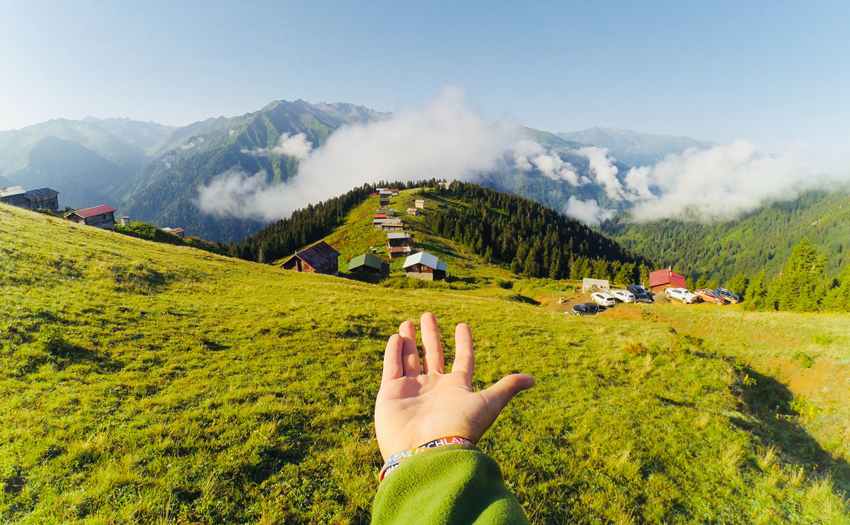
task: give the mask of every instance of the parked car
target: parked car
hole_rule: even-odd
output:
[[[737,304],[737,303],[741,302],[741,297],[731,291],[727,289],[722,288],[718,288],[714,290],[715,293],[726,300],[731,303]]]
[[[698,297],[690,292],[684,288],[678,288],[673,287],[667,288],[664,292],[665,296],[670,299],[677,299],[686,304],[692,304],[698,301]]]
[[[577,305],[572,308],[571,312],[573,315],[588,316],[592,316],[604,310],[606,308],[602,307],[601,308],[598,304],[591,302],[581,304]]]
[[[604,292],[597,292],[591,294],[591,299],[600,305],[608,307],[614,307],[615,303],[614,297],[608,293]]]
[[[635,303],[650,303],[654,302],[649,292],[640,285],[628,285],[627,290],[633,294],[635,299],[634,300]]]
[[[722,297],[717,294],[712,290],[708,289],[697,289],[692,293],[698,297],[707,302],[714,303],[712,304],[724,305],[728,302]]]
[[[630,292],[626,290],[614,290],[610,293],[615,299],[625,303],[631,303],[635,302],[635,296]]]

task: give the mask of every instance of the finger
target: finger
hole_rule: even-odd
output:
[[[489,424],[486,426],[489,427],[515,395],[524,390],[530,389],[535,385],[535,381],[532,376],[525,374],[513,374],[503,378],[493,385],[480,393],[485,399],[487,407]]]
[[[398,334],[394,334],[389,338],[386,348],[384,357],[382,383],[403,377],[402,354],[403,338]]]
[[[406,321],[399,327],[399,333],[402,339],[403,337],[402,352],[403,375],[408,376],[418,376],[420,373],[420,362],[418,352],[416,345],[416,333],[414,324],[410,321]]]
[[[473,376],[475,359],[474,358],[474,348],[471,331],[470,327],[465,323],[461,323],[457,325],[455,332],[455,345],[456,343],[455,357],[452,368],[452,373],[458,373],[465,376],[467,384],[471,386],[471,381]]]
[[[444,373],[444,353],[440,338],[439,329],[436,318],[433,313],[427,312],[421,316],[421,333],[423,348],[424,372],[427,373],[434,371],[440,373]]]

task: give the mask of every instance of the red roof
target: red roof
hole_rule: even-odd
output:
[[[649,284],[650,288],[669,284],[676,287],[685,288],[687,287],[686,278],[680,274],[673,272],[669,269],[657,270],[659,271],[650,272],[649,277]]]
[[[100,205],[94,207],[75,211],[71,213],[82,218],[88,218],[107,213],[116,211],[115,209],[107,205]]]
[[[373,215],[373,218],[387,218],[387,214],[385,213],[377,213]]]

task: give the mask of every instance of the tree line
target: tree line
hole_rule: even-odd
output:
[[[489,262],[496,262],[509,266],[512,272],[526,277],[558,279],[592,277],[603,278],[626,284],[636,282],[649,273],[648,261],[623,248],[616,242],[592,230],[580,223],[534,201],[474,184],[455,181],[448,188],[431,181],[423,189],[432,196],[461,202],[465,205],[451,206],[438,213],[428,214],[423,217],[423,224],[434,233],[463,244]]]
[[[835,275],[828,275],[828,257],[805,237],[794,249],[778,274],[771,276],[763,269],[755,275],[740,273],[728,282],[728,287],[745,297],[745,308],[758,311],[781,311],[804,312],[831,311],[850,311],[850,265],[846,265]]]

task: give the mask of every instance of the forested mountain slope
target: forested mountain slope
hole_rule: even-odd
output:
[[[527,305],[477,297],[462,290],[395,290],[322,275],[305,275],[186,248],[148,242],[0,205],[0,336],[0,389],[7,409],[0,412],[0,521],[17,523],[156,522],[276,523],[368,523],[381,462],[372,421],[384,344],[401,322],[433,310],[441,323],[449,363],[455,323],[469,322],[476,340],[476,388],[485,388],[507,373],[522,371],[534,375],[538,386],[514,400],[479,445],[496,459],[530,519],[536,523],[754,523],[770,517],[803,524],[845,524],[849,516],[840,491],[850,489],[842,430],[833,423],[847,417],[846,396],[823,408],[795,397],[771,375],[769,362],[758,372],[747,356],[790,356],[816,337],[837,342],[814,357],[818,360],[840,359],[849,330],[847,316],[817,317],[669,305],[623,307],[637,315],[582,319]]]
[[[789,258],[795,246],[805,237],[827,254],[829,262],[828,273],[833,276],[850,261],[846,251],[850,244],[850,193],[845,189],[829,192],[811,190],[793,201],[772,203],[733,220],[710,223],[670,220],[648,223],[632,223],[626,215],[604,222],[599,229],[623,245],[665,266],[670,266],[695,279],[702,275],[723,283],[741,271],[753,275],[764,269],[769,276],[776,273]]]
[[[299,100],[294,102],[274,101],[259,111],[243,116],[216,122],[212,130],[202,127],[198,133],[183,137],[180,144],[172,149],[161,152],[159,157],[144,168],[122,191],[125,195],[123,211],[134,219],[161,225],[178,226],[204,239],[241,241],[245,236],[259,230],[266,223],[235,217],[219,217],[203,213],[196,205],[199,187],[208,184],[214,177],[232,169],[239,169],[251,174],[265,172],[269,184],[287,181],[297,171],[297,159],[270,151],[279,144],[282,135],[304,133],[307,140],[315,147],[321,146],[337,127],[346,123],[384,117],[384,115],[364,108],[342,104],[315,106]],[[183,134],[185,130],[179,130],[175,133]]]

